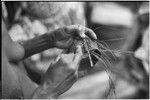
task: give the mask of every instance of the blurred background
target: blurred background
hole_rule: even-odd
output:
[[[104,64],[100,61],[96,64],[94,68],[89,70],[80,72],[78,81],[66,92],[59,97],[61,99],[69,98],[76,99],[91,99],[114,98],[125,98],[144,99],[149,98],[149,56],[150,58],[149,49],[149,2],[144,1],[136,2],[137,1],[127,2],[122,2],[2,2],[3,14],[10,35],[13,40],[18,42],[22,42],[50,31],[64,26],[78,24],[83,25],[87,27],[92,29],[96,34],[99,41],[106,43],[110,50],[117,50],[116,59],[110,56],[108,60],[111,62],[110,68],[111,74],[106,73]],[[43,75],[49,66],[52,61],[63,51],[59,49],[54,48],[42,52],[42,53],[31,56],[33,57],[28,58],[22,62],[21,66],[25,66],[26,69],[29,76],[35,83],[39,84],[40,82],[41,75]],[[110,76],[113,81],[113,84],[110,83]],[[113,85],[116,88],[112,88]]]

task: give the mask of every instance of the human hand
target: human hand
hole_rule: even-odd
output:
[[[80,61],[82,57],[82,51],[81,46],[78,45],[76,49],[76,53],[74,55],[73,53],[67,54],[63,54],[58,57],[54,63],[50,65],[50,66],[45,74],[42,79],[42,82],[39,89],[34,93],[33,98],[56,98],[61,94],[65,92],[74,84],[77,79],[78,75],[78,69]]]
[[[64,49],[69,48],[71,44],[72,44],[74,40],[78,39],[82,39],[83,38],[88,37],[92,39],[97,39],[96,34],[90,29],[80,25],[73,25],[69,26],[63,27],[53,31],[52,35],[53,39],[53,43],[54,47],[61,48],[59,49]]]

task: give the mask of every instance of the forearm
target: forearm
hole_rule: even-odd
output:
[[[24,49],[25,53],[23,58],[26,58],[31,56],[37,53],[39,53],[50,48],[51,48],[55,47],[53,45],[53,37],[51,33],[47,33],[42,35],[29,40],[22,43],[22,45]]]
[[[2,47],[6,53],[6,55],[9,61],[18,61],[22,59],[24,55],[24,49],[19,43],[12,41],[12,40],[9,34],[8,33],[6,26],[3,20],[2,21]]]

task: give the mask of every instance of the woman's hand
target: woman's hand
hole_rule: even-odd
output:
[[[77,79],[78,73],[78,69],[80,61],[82,57],[82,51],[81,46],[77,46],[76,52],[74,55],[73,53],[67,54],[63,54],[59,56],[53,64],[51,64],[49,68],[45,74],[42,79],[42,82],[40,86],[36,91],[33,96],[33,98],[56,98],[61,94],[65,92],[74,84]]]
[[[55,48],[56,47],[62,49],[64,49],[69,48],[71,44],[72,44],[74,39],[81,39],[87,37],[91,38],[92,39],[97,39],[96,34],[90,29],[80,25],[70,25],[72,26],[68,26],[64,27],[54,30],[52,34],[51,34],[53,38],[53,43]]]
[[[34,38],[23,42],[22,45],[24,49],[25,52],[23,57],[24,59],[33,55],[41,52],[50,48],[54,48],[54,47],[62,49],[67,49],[71,46],[75,39],[76,40],[82,40],[82,38],[88,37],[92,39],[97,39],[97,38],[94,32],[90,29],[80,25],[69,25],[71,26],[67,26],[60,28],[59,28],[50,32]]]

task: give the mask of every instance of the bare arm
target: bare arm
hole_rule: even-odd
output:
[[[90,37],[91,39],[95,39],[97,38],[94,32],[91,30],[87,28],[80,25],[73,25],[60,28],[52,31],[48,33],[46,33],[42,35],[26,41],[24,42],[20,45],[19,43],[12,41],[12,40],[9,35],[7,31],[6,27],[3,21],[2,22],[2,28],[3,30],[2,35],[3,33],[2,43],[5,48],[6,53],[9,60],[10,61],[18,61],[24,59],[33,55],[41,52],[50,48],[54,48],[55,47],[63,49],[67,48],[71,47],[70,46],[73,42],[76,37],[84,38],[86,36]]]
[[[2,19],[2,46],[3,46],[5,51],[7,55],[7,57],[9,60],[10,61],[18,61],[33,55],[37,53],[39,53],[45,50],[53,47],[52,43],[53,41],[50,35],[51,35],[51,33],[42,35],[38,37],[36,37],[27,41],[26,41],[21,44],[18,43],[13,41],[10,37],[7,31],[4,21]]]
[[[46,33],[42,35],[29,40],[22,43],[22,45],[25,51],[24,58],[23,56],[24,59],[33,55],[41,52],[50,48],[53,48],[54,47],[53,42],[53,36],[52,38],[51,33]]]
[[[6,53],[7,59],[8,57],[9,61],[13,61],[18,60],[23,58],[24,54],[24,49],[19,43],[12,41],[12,39],[10,37],[6,28],[6,26],[3,20],[2,21],[2,46]]]

